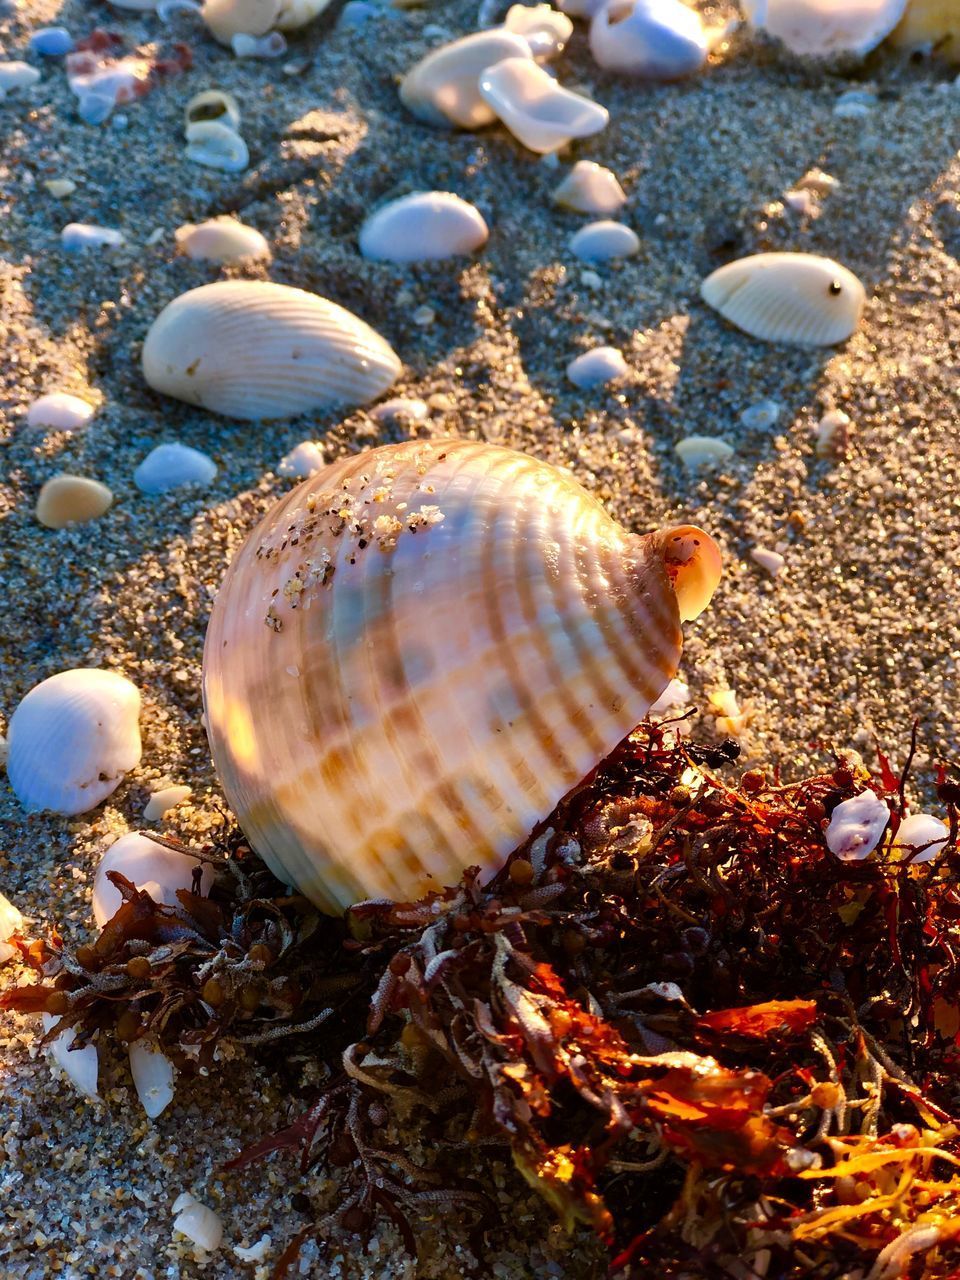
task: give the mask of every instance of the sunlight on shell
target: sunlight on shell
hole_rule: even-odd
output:
[[[799,55],[822,57],[845,53],[863,56],[879,45],[895,28],[904,12],[907,0],[743,0],[744,14],[751,24],[778,39],[792,52]]]
[[[612,214],[617,212],[628,200],[614,172],[594,162],[581,160],[577,162],[553,193],[553,202],[577,212],[593,214]]]
[[[708,41],[699,14],[680,0],[610,0],[593,17],[590,28],[590,49],[595,62],[604,69],[655,81],[671,81],[696,73],[704,66],[708,55]]]
[[[493,65],[507,59],[525,59],[532,62],[530,45],[520,36],[504,30],[495,30],[474,33],[433,50],[407,73],[400,86],[400,98],[405,107],[421,120],[438,127],[456,126],[465,129],[476,129],[492,123],[496,116],[479,91],[478,82],[480,75]]]
[[[112,491],[105,485],[91,478],[64,474],[59,474],[46,481],[39,493],[35,509],[36,519],[47,528],[58,530],[73,524],[82,524],[100,517],[111,507],[113,499]]]
[[[524,146],[537,153],[549,153],[565,145],[573,139],[591,136],[604,128],[610,119],[607,110],[592,100],[563,88],[533,60],[515,57],[506,59],[483,71],[479,80],[480,93],[493,112]]]
[[[201,870],[201,894],[208,894],[214,878],[212,868],[193,857],[158,842],[146,834],[132,832],[121,837],[105,851],[97,868],[93,882],[92,909],[96,924],[101,929],[123,904],[120,891],[107,877],[108,872],[119,872],[140,890],[148,892],[155,902],[169,906],[177,905],[176,890],[191,888],[195,867]]]
[[[538,4],[530,6],[523,4],[513,4],[508,11],[503,24],[505,29],[526,39],[535,58],[539,61],[546,61],[562,52],[573,31],[573,24],[570,18],[554,9],[548,4]]]
[[[88,425],[95,413],[95,408],[86,401],[74,395],[62,392],[46,393],[33,402],[29,408],[26,421],[28,427],[67,431],[78,430]]]
[[[175,242],[182,253],[194,259],[208,260],[220,263],[230,263],[247,259],[271,259],[271,250],[266,238],[255,228],[248,226],[231,216],[220,216],[198,224],[185,224],[175,230]]]

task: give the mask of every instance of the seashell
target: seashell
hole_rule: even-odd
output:
[[[503,25],[505,30],[523,37],[527,42],[535,59],[544,61],[561,54],[573,31],[573,24],[569,17],[552,8],[550,4],[542,3],[537,5],[513,4],[507,12]]]
[[[960,62],[960,10],[955,0],[909,0],[903,19],[893,32],[891,42],[895,47],[912,51],[923,50],[943,56],[955,63]]]
[[[235,131],[239,130],[241,119],[239,106],[233,95],[218,89],[203,90],[191,98],[185,109],[185,127],[198,123],[211,121],[223,124]]]
[[[21,89],[29,88],[41,80],[41,72],[24,61],[0,61],[0,101],[9,93]]]
[[[67,431],[78,430],[87,426],[95,413],[95,408],[83,399],[65,392],[45,393],[30,405],[26,419],[28,427]]]
[[[205,453],[176,442],[158,445],[143,459],[134,472],[134,483],[142,493],[153,495],[192,484],[210,484],[217,474],[217,466]]]
[[[936,859],[949,840],[950,830],[942,821],[931,815],[925,814],[913,814],[903,820],[892,840],[892,847],[897,850],[902,860],[908,860],[913,864],[927,863]]]
[[[124,236],[120,231],[91,224],[69,223],[61,230],[61,241],[63,248],[69,252],[74,252],[89,248],[116,247],[124,244]]]
[[[368,896],[415,897],[427,887],[452,883],[468,864],[480,863],[488,876],[573,787],[637,724],[676,672],[682,640],[679,623],[703,611],[720,577],[719,551],[707,535],[685,526],[641,537],[624,531],[569,475],[517,452],[471,441],[452,439],[391,445],[337,461],[277,504],[236,555],[214,603],[204,657],[205,723],[223,788],[248,838],[278,876],[330,911]]]
[[[629,370],[623,355],[618,349],[608,346],[602,346],[583,353],[568,364],[566,372],[569,379],[576,386],[582,389],[589,389],[609,383],[625,376]]]
[[[853,432],[853,424],[851,418],[843,411],[834,409],[826,412],[815,427],[815,451],[818,457],[824,458],[841,454],[846,450]]]
[[[245,420],[271,420],[334,404],[364,404],[382,394],[400,374],[401,362],[383,338],[345,308],[305,291],[265,281],[222,281],[196,288],[176,298],[160,313],[147,334],[142,353],[144,376],[153,389],[221,414]]]
[[[132,1042],[129,1048],[129,1058],[131,1073],[139,1099],[148,1118],[156,1119],[174,1098],[174,1065],[159,1049],[141,1040]]]
[[[849,339],[859,323],[865,302],[864,286],[852,272],[835,261],[811,254],[778,252],[750,256],[722,266],[703,281],[700,296],[730,322],[752,336],[765,341],[810,346],[829,346]]]
[[[153,839],[148,833],[132,832],[119,838],[103,855],[95,873],[92,897],[92,909],[97,926],[101,929],[120,907],[123,900],[119,890],[107,877],[107,872],[118,872],[137,886],[139,890],[147,892],[155,902],[170,906],[177,905],[177,890],[191,890],[195,869],[200,871],[201,894],[208,895],[214,879],[212,868],[206,863],[201,863],[194,857]]]
[[[672,81],[694,74],[705,65],[709,50],[707,36],[699,14],[679,0],[609,0],[592,18],[589,36],[591,54],[601,68],[650,80]]]
[[[219,1216],[213,1211],[199,1202],[190,1193],[183,1193],[174,1203],[172,1210],[176,1216],[173,1226],[174,1230],[186,1236],[194,1244],[209,1253],[215,1252],[221,1245],[223,1234],[223,1227]]]
[[[91,478],[65,474],[58,474],[45,482],[39,493],[35,509],[36,519],[50,529],[62,529],[71,524],[84,523],[97,518],[104,514],[112,504],[113,496],[111,490],[105,485]]]
[[[213,261],[219,263],[230,263],[247,259],[271,259],[271,250],[266,238],[255,228],[246,225],[231,216],[220,216],[198,224],[185,224],[175,230],[174,236],[178,248],[192,259]]]
[[[231,38],[230,45],[235,55],[240,58],[272,59],[280,56],[287,51],[287,43],[282,33],[278,31],[271,31],[265,35],[256,37],[241,33],[234,34]]]
[[[614,173],[609,169],[591,161],[578,161],[553,193],[553,202],[576,212],[595,214],[614,214],[627,202],[627,197]]]
[[[786,561],[783,555],[775,551],[759,547],[753,547],[750,552],[751,559],[760,567],[772,577],[776,578],[785,566]]]
[[[729,688],[722,688],[711,692],[708,699],[711,707],[716,715],[716,729],[721,735],[737,738],[744,736],[753,718],[753,711],[748,700],[742,706],[735,691]]]
[[[777,402],[767,399],[750,406],[740,414],[740,421],[743,426],[751,430],[769,430],[777,424],[782,411],[782,406]]]
[[[125,774],[137,766],[142,756],[139,729],[140,693],[132,683],[113,671],[79,667],[52,675],[30,690],[17,707],[9,724],[8,780],[22,806],[29,811],[51,811],[66,815],[84,813],[96,807],[116,789]]]
[[[690,701],[690,692],[688,684],[677,676],[668,683],[661,696],[651,705],[648,715],[662,715],[674,710],[688,705]]]
[[[48,192],[55,198],[62,199],[74,193],[77,189],[77,185],[72,179],[49,179],[44,181],[43,185]]]
[[[82,1048],[72,1049],[77,1032],[69,1027],[47,1044],[46,1049],[50,1056],[64,1072],[79,1092],[92,1100],[98,1099],[98,1052],[95,1044],[89,1043]],[[61,1022],[60,1016],[42,1013],[41,1022],[44,1036]]]
[[[185,151],[186,158],[197,164],[227,172],[239,172],[245,169],[249,162],[249,152],[245,141],[228,125],[215,119],[188,124],[186,131],[187,145]]]
[[[145,807],[143,815],[145,821],[152,822],[161,820],[167,813],[189,798],[192,794],[192,788],[182,785],[172,785],[151,794]]]
[[[277,474],[286,477],[306,478],[327,466],[322,447],[312,440],[304,440],[283,457],[278,465]]]
[[[407,73],[400,86],[399,93],[403,105],[420,120],[437,127],[457,127],[473,130],[494,122],[496,115],[478,90],[479,75],[493,65],[508,59],[533,60],[529,44],[520,36],[502,29],[477,32],[444,45],[428,54]]]
[[[379,422],[394,424],[402,423],[407,424],[425,421],[430,415],[430,408],[423,399],[404,397],[396,397],[381,403],[370,410],[370,416]]]
[[[16,948],[9,943],[11,937],[22,932],[24,928],[24,919],[18,908],[0,892],[0,963],[4,963],[17,954]]]
[[[728,443],[717,437],[701,436],[690,436],[678,441],[674,450],[686,470],[692,474],[702,470],[720,468],[733,458],[735,451]]]
[[[906,0],[743,0],[744,14],[751,25],[778,39],[792,52],[801,56],[826,57],[842,54],[865,55],[875,48],[897,25],[906,7]]]
[[[29,49],[40,56],[49,57],[63,57],[74,48],[74,41],[69,31],[61,26],[51,26],[37,29],[31,35],[29,41]]]
[[[889,821],[890,813],[888,806],[872,791],[866,790],[856,796],[837,805],[825,830],[825,837],[828,848],[842,861],[858,861],[867,857],[877,846]]]
[[[367,218],[360,229],[359,244],[362,255],[368,259],[397,262],[430,261],[474,253],[486,243],[489,234],[486,222],[476,208],[453,193],[445,192],[422,192],[392,201]]]
[[[326,10],[330,4],[330,0],[281,0],[280,9],[275,25],[279,31],[288,31],[298,29],[308,24]]]
[[[480,94],[499,119],[522,144],[532,151],[543,154],[555,151],[575,138],[590,136],[602,130],[610,119],[606,109],[590,99],[563,88],[530,58],[509,57],[484,70],[478,79]]]
[[[599,220],[587,224],[572,236],[569,243],[570,251],[581,260],[591,262],[602,262],[635,255],[640,250],[640,242],[635,232],[624,224],[609,220]]]
[[[237,34],[263,36],[276,25],[282,8],[282,0],[203,0],[201,16],[205,24],[217,41],[229,46],[233,36]]]

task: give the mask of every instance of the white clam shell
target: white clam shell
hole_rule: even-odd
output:
[[[208,864],[199,862],[196,858],[160,843],[144,833],[131,832],[115,841],[102,855],[94,877],[92,907],[96,924],[101,928],[118,910],[123,900],[119,890],[108,878],[108,872],[118,872],[162,905],[177,906],[177,890],[191,888],[194,870],[199,868],[201,873],[201,893],[208,894],[213,881],[213,872]]]
[[[604,69],[655,81],[672,81],[695,73],[703,67],[708,57],[708,41],[700,15],[680,0],[609,0],[592,18],[589,37],[591,54],[598,65]]]
[[[201,17],[213,36],[222,44],[229,45],[234,34],[258,36],[266,34],[276,25],[281,12],[282,0],[203,0]]]
[[[567,376],[574,385],[582,389],[589,389],[609,383],[625,376],[629,370],[622,353],[616,348],[609,346],[601,346],[585,352],[570,362],[567,367]]]
[[[829,849],[842,861],[858,861],[867,857],[877,846],[889,821],[890,813],[888,806],[872,791],[867,790],[838,805],[833,811],[825,832],[825,838]]]
[[[125,773],[136,767],[142,754],[139,730],[140,694],[131,682],[112,671],[79,667],[53,675],[31,689],[15,710],[9,725],[8,779],[21,804],[29,810],[47,810],[67,815],[84,813],[94,808],[117,788]]]
[[[158,445],[140,462],[134,473],[134,483],[141,492],[151,495],[158,494],[190,484],[210,484],[217,474],[217,466],[209,456],[202,452],[177,442]]]
[[[518,140],[531,151],[543,154],[555,151],[573,139],[591,136],[604,128],[610,119],[606,108],[588,98],[563,88],[546,72],[531,59],[508,58],[486,69],[479,78],[480,93],[493,112]]]
[[[327,463],[322,448],[316,441],[306,440],[301,442],[282,458],[277,469],[277,474],[286,477],[306,478],[323,469]]]
[[[737,327],[763,341],[808,346],[831,346],[849,339],[859,324],[865,302],[864,286],[850,270],[833,260],[811,254],[779,252],[755,255],[727,264],[710,274],[701,285],[701,298]]]
[[[407,73],[400,86],[400,98],[406,108],[419,119],[438,127],[456,126],[465,129],[476,129],[494,122],[495,114],[478,91],[478,78],[487,68],[506,59],[520,58],[532,61],[531,47],[521,36],[501,29],[474,33],[433,50]]]
[[[36,517],[41,524],[52,529],[61,529],[73,524],[85,523],[103,515],[111,506],[113,498],[112,491],[105,485],[91,478],[59,473],[45,482],[39,493],[35,510]]]
[[[270,512],[233,559],[214,605],[204,655],[205,719],[214,759],[227,797],[247,837],[279,877],[330,910],[371,895],[405,899],[457,879],[466,865],[479,862],[488,874],[640,720],[676,671],[681,645],[680,621],[705,608],[719,576],[719,554],[708,536],[689,526],[641,537],[627,533],[570,477],[546,464],[505,449],[461,439],[391,445],[339,461],[292,492]]]
[[[161,1114],[173,1099],[175,1074],[173,1063],[157,1048],[141,1040],[136,1040],[129,1047],[129,1058],[131,1073],[139,1099],[148,1118],[155,1119]]]
[[[825,57],[840,54],[866,55],[894,30],[907,8],[907,0],[743,0],[744,14],[750,23],[778,39],[794,53],[803,56]]]
[[[364,404],[376,398],[394,382],[402,365],[386,341],[351,312],[319,296],[287,286],[257,281],[225,281],[199,287],[178,297],[161,312],[148,332],[142,356],[145,379],[153,389],[221,414],[247,420],[280,419],[332,404]]]
[[[585,225],[572,236],[569,243],[570,251],[581,260],[591,262],[602,262],[632,256],[639,252],[640,242],[636,234],[630,227],[612,220],[599,220]]]
[[[218,120],[202,120],[188,125],[185,132],[187,144],[185,151],[186,158],[194,163],[226,172],[241,172],[249,165],[249,153],[245,140],[228,125]]]
[[[98,1052],[96,1046],[90,1043],[79,1049],[71,1049],[76,1036],[74,1028],[68,1028],[50,1042],[47,1047],[47,1053],[65,1073],[79,1093],[93,1100],[98,1099],[98,1075],[99,1069]],[[44,1034],[52,1030],[61,1020],[59,1016],[42,1013],[41,1023]]]
[[[949,827],[933,815],[919,813],[910,815],[902,821],[893,840],[893,844],[901,859],[917,864],[933,861],[937,858],[949,839]]]
[[[10,944],[9,940],[14,934],[21,933],[24,927],[24,919],[18,908],[0,892],[0,963],[6,962],[16,953],[15,948]]]
[[[219,263],[230,263],[250,258],[257,259],[269,259],[271,255],[270,247],[265,237],[255,228],[246,225],[232,217],[224,216],[210,219],[200,224],[186,224],[176,229],[174,235],[178,248],[192,259],[207,260]]]
[[[546,4],[527,5],[514,3],[507,12],[503,25],[506,30],[522,36],[527,42],[535,58],[542,61],[558,55],[562,52],[573,31],[573,24],[569,17]]]
[[[226,125],[235,132],[239,130],[241,115],[239,105],[234,95],[218,89],[210,89],[199,92],[190,99],[185,109],[185,128],[193,124],[214,121]]]
[[[94,415],[95,407],[79,397],[63,392],[53,392],[41,396],[30,405],[26,419],[28,427],[68,431],[78,430],[86,426]]]
[[[626,203],[627,197],[616,176],[610,169],[590,161],[578,161],[555,190],[553,194],[553,202],[576,212],[594,214],[614,214]]]
[[[369,259],[398,262],[411,262],[437,260],[474,253],[486,243],[489,234],[486,222],[474,206],[451,192],[421,192],[397,199],[380,208],[363,223],[359,235],[359,244],[362,255]]]

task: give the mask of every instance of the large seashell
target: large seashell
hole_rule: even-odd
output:
[[[906,6],[906,0],[743,0],[744,15],[751,24],[778,39],[792,52],[801,56],[826,57],[840,54],[867,55],[897,26]]]
[[[589,37],[591,53],[599,66],[605,69],[657,81],[671,81],[696,73],[704,66],[708,55],[708,42],[700,15],[679,0],[609,0],[592,18]]]
[[[700,296],[726,319],[749,334],[764,341],[813,346],[830,346],[848,339],[858,326],[866,298],[863,285],[851,271],[833,260],[809,254],[779,252],[751,256],[725,265],[703,280]]]
[[[185,224],[175,230],[174,236],[178,248],[192,259],[213,261],[219,263],[230,263],[247,259],[269,259],[271,255],[270,247],[265,237],[256,228],[249,226],[230,216],[221,216],[207,220],[200,224]]]
[[[547,3],[531,5],[515,4],[508,10],[503,24],[505,29],[523,37],[528,43],[535,58],[540,61],[559,55],[563,50],[573,31],[573,24],[570,18],[554,9]]]
[[[590,136],[602,130],[608,122],[609,114],[605,108],[590,99],[563,88],[546,72],[532,60],[512,56],[488,68],[480,75],[479,86],[481,95],[497,116],[516,138],[531,151],[543,154],[555,151],[575,138]]]
[[[139,730],[140,693],[130,681],[111,671],[79,667],[53,675],[31,689],[16,708],[9,725],[8,779],[21,804],[28,810],[46,810],[68,815],[84,813],[94,808],[117,788],[126,772],[136,767],[142,754]]]
[[[530,44],[520,36],[502,29],[477,32],[442,46],[428,54],[407,73],[400,86],[400,98],[406,108],[419,119],[438,127],[456,126],[465,129],[475,129],[492,123],[497,116],[479,93],[478,78],[487,68],[506,59],[533,59]]]
[[[486,243],[489,233],[483,217],[473,205],[450,192],[421,192],[394,200],[371,215],[362,225],[359,235],[360,252],[368,259],[398,262],[429,261],[473,253]]]
[[[628,200],[614,172],[592,161],[578,161],[553,193],[553,202],[577,212],[596,214],[612,214],[617,212]]]
[[[201,16],[213,36],[222,44],[229,45],[234,34],[257,36],[264,35],[276,25],[282,9],[282,0],[203,0]]]
[[[217,282],[189,291],[168,304],[152,324],[141,354],[146,382],[156,390],[224,415],[247,420],[278,419],[332,404],[363,404],[377,397],[390,386],[400,372],[400,361],[385,340],[351,312],[317,295],[283,285],[247,280]]]
[[[201,893],[208,894],[214,878],[210,865],[154,839],[145,833],[132,832],[121,837],[105,851],[95,873],[92,897],[93,914],[98,927],[102,928],[122,905],[122,894],[108,878],[108,872],[120,873],[162,905],[177,906],[177,890],[191,888],[195,868],[201,872]]]
[[[909,0],[903,20],[893,33],[891,41],[894,46],[910,50],[926,50],[944,56],[954,63],[960,62],[960,7],[955,0]]]
[[[676,673],[682,639],[679,623],[704,609],[720,577],[719,551],[708,535],[686,526],[640,537],[623,530],[574,480],[551,466],[509,450],[459,439],[397,444],[341,460],[296,489],[273,509],[234,557],[213,607],[204,657],[205,716],[212,752],[226,794],[246,835],[277,875],[329,910],[368,896],[407,898],[457,879],[465,866],[479,862],[488,874],[637,723]]]

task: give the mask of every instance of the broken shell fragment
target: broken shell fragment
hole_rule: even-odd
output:
[[[609,346],[602,346],[583,353],[567,365],[567,376],[574,385],[582,389],[589,389],[609,383],[625,376],[628,372],[628,366],[621,352],[616,348]]]
[[[590,28],[590,49],[596,63],[604,69],[649,80],[670,81],[694,74],[705,65],[708,54],[708,41],[700,15],[681,0],[610,0],[594,14]]]
[[[46,527],[58,530],[73,524],[85,523],[101,516],[111,507],[113,499],[112,491],[105,485],[91,478],[60,473],[46,481],[39,493],[35,510],[36,519]]]
[[[572,253],[581,260],[589,262],[603,262],[636,255],[640,250],[640,241],[636,234],[630,227],[612,220],[599,220],[587,224],[575,233],[571,238],[569,246]]]
[[[402,81],[399,92],[402,103],[416,117],[436,127],[455,126],[464,129],[476,129],[492,123],[497,115],[485,101],[478,88],[479,76],[490,67],[506,59],[524,59],[533,62],[530,46],[523,37],[502,29],[477,32],[442,46],[430,53],[410,70]]]
[[[852,335],[860,321],[865,302],[864,286],[849,269],[830,259],[806,253],[777,252],[754,255],[730,263],[713,272],[700,286],[703,300],[743,331],[763,341],[808,346],[830,346],[844,341]]]
[[[192,484],[210,484],[217,474],[217,466],[207,454],[177,442],[158,445],[140,462],[134,473],[134,482],[139,490],[145,494],[154,495]]]
[[[578,161],[553,193],[553,202],[576,212],[594,214],[615,214],[626,202],[627,198],[616,176],[611,170],[592,161]]]
[[[129,1046],[129,1060],[131,1073],[138,1097],[148,1118],[155,1119],[160,1115],[174,1098],[174,1085],[175,1075],[173,1063],[158,1048],[138,1039]]]
[[[934,861],[939,855],[949,839],[950,831],[946,824],[932,815],[918,813],[906,817],[901,823],[892,841],[893,848],[901,859],[916,864]]]
[[[200,91],[190,99],[185,110],[185,128],[197,123],[213,121],[226,125],[235,132],[239,130],[241,119],[239,105],[233,95],[218,89]]]
[[[801,56],[826,57],[842,54],[865,55],[878,46],[897,25],[906,8],[906,0],[743,0],[744,13],[751,25],[778,39],[792,52]]]
[[[701,436],[689,436],[679,441],[675,446],[675,452],[686,470],[694,474],[702,470],[720,468],[733,458],[735,451],[727,442],[717,437]]]
[[[52,430],[73,431],[86,427],[95,413],[94,407],[86,401],[76,396],[62,392],[53,392],[41,396],[30,405],[27,415],[27,426],[33,428],[44,428]]]
[[[479,93],[494,113],[518,140],[531,151],[543,154],[555,151],[574,139],[590,136],[602,130],[609,122],[609,114],[605,108],[588,98],[563,88],[531,58],[509,57],[484,70],[479,79]]]
[[[476,208],[453,193],[445,192],[420,192],[392,201],[369,216],[360,229],[359,244],[362,255],[368,259],[397,262],[411,262],[437,260],[474,253],[486,243],[489,234],[486,222]]]
[[[145,821],[151,822],[160,821],[170,811],[188,799],[192,794],[192,790],[189,786],[181,785],[173,785],[152,793],[144,809],[143,816]]]
[[[98,1100],[98,1081],[99,1065],[97,1048],[91,1042],[76,1050],[72,1046],[77,1034],[75,1029],[71,1027],[63,1031],[45,1046],[47,1053],[65,1073],[78,1092],[92,1100]],[[43,1013],[40,1018],[44,1035],[53,1030],[62,1021],[59,1016]]]
[[[207,260],[219,263],[230,263],[247,259],[269,259],[271,255],[270,247],[265,237],[255,228],[248,226],[231,216],[224,216],[210,219],[200,224],[186,224],[176,229],[174,236],[178,248],[192,259]]]
[[[890,813],[888,806],[872,791],[866,790],[856,796],[837,805],[825,830],[825,837],[828,848],[842,861],[858,861],[867,857],[877,846],[889,821]]]
[[[215,1212],[199,1202],[190,1193],[184,1193],[174,1202],[173,1211],[176,1215],[173,1226],[174,1230],[184,1235],[200,1248],[210,1253],[214,1252],[221,1246],[223,1235],[223,1228],[221,1220]]]
[[[214,878],[210,864],[200,862],[194,857],[153,839],[146,833],[132,832],[121,837],[105,851],[97,868],[93,884],[92,907],[96,924],[100,929],[119,909],[123,900],[120,891],[108,878],[109,871],[119,873],[134,884],[138,890],[147,892],[156,903],[169,906],[177,905],[177,890],[191,890],[195,871],[199,871],[201,893],[208,894]]]
[[[187,125],[185,157],[194,163],[226,172],[240,172],[249,165],[249,152],[244,139],[226,124],[216,120],[205,120]]]
[[[544,61],[561,54],[573,31],[573,24],[570,18],[554,9],[548,4],[543,3],[530,6],[523,4],[513,4],[507,12],[503,25],[506,30],[521,36],[527,41],[535,59]]]

